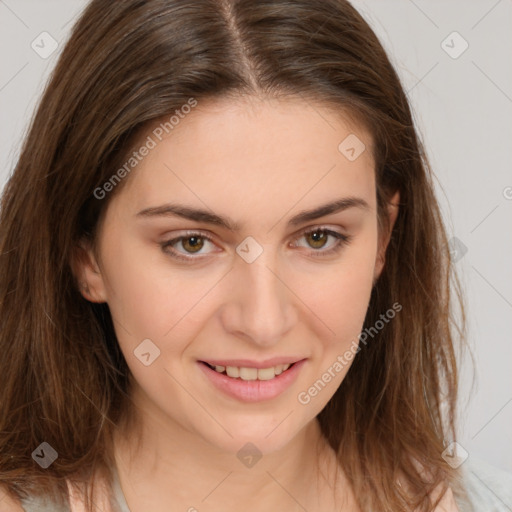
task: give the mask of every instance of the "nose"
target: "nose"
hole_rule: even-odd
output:
[[[298,315],[294,300],[294,294],[291,290],[290,284],[286,282],[286,275],[280,272],[271,250],[265,250],[253,263],[248,263],[241,258],[237,258],[230,276],[230,281],[228,285],[228,297],[224,305],[221,317],[223,325],[226,331],[261,347],[269,347],[274,345],[284,338],[297,322]]]

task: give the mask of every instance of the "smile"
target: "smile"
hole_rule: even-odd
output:
[[[212,369],[219,373],[226,375],[231,378],[238,378],[245,381],[252,381],[257,380],[264,381],[273,379],[277,376],[288,370],[293,364],[282,364],[261,369],[250,367],[227,366],[217,365],[212,365],[208,363],[205,363]]]
[[[270,361],[259,364],[255,364],[248,361],[197,361],[199,368],[206,377],[208,384],[231,398],[244,402],[256,402],[273,399],[289,389],[298,376],[307,359],[288,362],[278,361]]]

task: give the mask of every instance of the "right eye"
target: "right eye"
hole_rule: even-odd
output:
[[[199,258],[190,255],[199,254],[201,258],[205,254],[200,252],[205,246],[209,244],[213,245],[213,241],[209,236],[199,232],[194,232],[190,231],[183,235],[162,243],[160,244],[163,251],[171,257],[185,261],[190,261]],[[179,250],[180,246],[182,250]]]

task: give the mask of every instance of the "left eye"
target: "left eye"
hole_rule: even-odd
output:
[[[307,246],[298,244],[298,246],[315,249],[316,250],[312,252],[329,253],[335,251],[351,239],[347,236],[335,231],[323,228],[318,228],[304,232],[299,239],[306,239]],[[327,249],[325,249],[328,243],[329,238],[334,239],[334,240]]]
[[[314,249],[323,249],[327,243],[327,241],[330,237],[335,239],[334,245],[336,246],[339,240],[346,240],[346,237],[340,233],[326,229],[314,229],[316,230],[306,232],[300,237],[306,239],[309,246]]]

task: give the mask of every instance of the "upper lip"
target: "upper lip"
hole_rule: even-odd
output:
[[[200,361],[210,364],[212,366],[224,366],[241,367],[261,369],[268,368],[279,365],[292,364],[302,360],[305,358],[289,357],[284,356],[280,357],[276,357],[262,361],[257,361],[246,359],[205,359]]]

